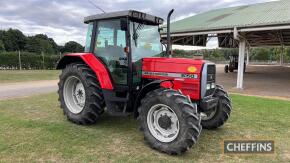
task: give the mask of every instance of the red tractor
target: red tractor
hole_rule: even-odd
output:
[[[145,140],[151,148],[170,154],[180,154],[186,151],[196,143],[201,132],[202,128],[213,129],[220,127],[229,119],[231,111],[231,102],[228,95],[221,86],[216,85],[216,69],[215,64],[202,60],[178,58],[161,57],[163,47],[160,40],[160,26],[163,22],[162,18],[132,10],[88,16],[84,19],[88,26],[85,49],[85,53],[66,54],[59,62],[57,68],[62,70],[59,83],[59,98],[61,106],[68,120],[81,125],[87,125],[94,124],[104,112],[114,116],[134,115],[138,121]],[[173,11],[168,15],[167,32],[168,36],[167,53],[170,49],[170,17]]]

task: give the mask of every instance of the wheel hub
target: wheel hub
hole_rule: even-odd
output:
[[[74,93],[75,99],[77,104],[81,106],[84,104],[85,100],[85,91],[82,83],[78,82],[76,85],[76,87]]]
[[[202,112],[200,113],[201,115],[201,119],[204,121],[210,120],[211,119],[215,116],[217,109],[216,107],[206,112]]]
[[[71,76],[67,78],[64,84],[63,94],[65,103],[69,111],[75,114],[79,114],[83,109],[85,105],[86,97],[84,86],[81,81],[80,79],[75,76]]]
[[[153,106],[152,106],[149,111],[147,115],[147,123],[149,130],[153,137],[162,142],[171,142],[176,139],[179,133],[179,121],[177,116],[173,110],[168,106],[163,104],[157,104]]]
[[[165,114],[166,115],[160,115],[162,116],[158,119],[158,123],[160,127],[166,130],[170,128],[173,123],[171,120],[171,118]]]

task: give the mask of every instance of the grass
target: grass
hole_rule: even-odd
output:
[[[197,144],[185,154],[180,156],[170,156],[151,149],[144,143],[142,133],[138,131],[138,127],[136,121],[130,117],[117,118],[115,117],[103,116],[100,120],[98,124],[91,126],[78,126],[67,121],[58,105],[56,93],[37,96],[13,100],[0,101],[0,160],[4,162],[36,162],[40,161],[59,162],[163,162],[265,162],[290,162],[290,101],[272,100],[260,98],[236,95],[232,95],[233,105],[233,110],[231,118],[222,128],[213,131],[203,130],[200,138]],[[276,144],[275,154],[269,155],[223,155],[221,149],[221,143],[223,139],[274,139]]]
[[[60,72],[56,70],[21,70],[23,71],[15,70],[1,70],[0,73],[0,83],[4,83],[19,82],[29,81],[44,80],[53,80],[58,79],[58,76]]]

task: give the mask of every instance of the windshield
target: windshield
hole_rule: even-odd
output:
[[[153,57],[158,55],[162,53],[162,46],[160,40],[160,35],[158,30],[158,26],[146,25],[135,22],[131,22],[133,23],[130,23],[131,34],[131,38],[132,58],[132,62],[135,62],[143,58],[148,57]]]

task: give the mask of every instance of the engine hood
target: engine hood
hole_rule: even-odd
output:
[[[206,86],[201,86],[203,80],[206,82],[206,75],[202,71],[207,69],[207,65],[208,61],[202,60],[191,59],[183,58],[144,58],[142,62],[142,78],[150,79],[155,80],[169,80],[173,81],[173,85],[174,89],[180,89],[184,93],[188,95],[193,99],[199,100],[201,96],[201,88],[203,88]],[[203,79],[202,77],[203,74],[205,77]],[[214,63],[209,63],[212,65]]]
[[[209,61],[202,60],[198,60],[186,58],[144,58],[142,62],[143,62],[142,66],[142,70],[146,72],[161,72],[176,73],[191,74],[195,74],[199,75],[200,71],[201,73],[202,67],[203,65]]]
[[[148,62],[152,62],[167,63],[182,64],[200,65],[202,65],[204,63],[209,62],[204,60],[199,60],[187,58],[164,58],[158,57],[160,58],[155,57],[157,58],[143,58],[143,61]]]

